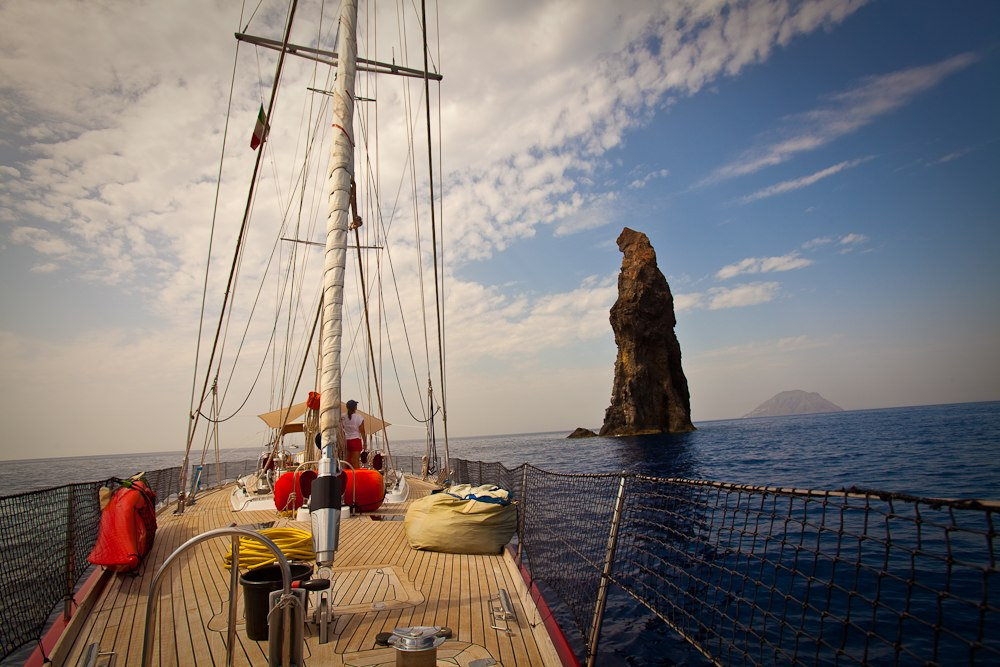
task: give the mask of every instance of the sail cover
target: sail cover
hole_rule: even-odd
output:
[[[270,412],[258,415],[269,427],[277,429],[296,422],[305,413],[307,406],[306,402],[292,405]],[[358,409],[357,413],[363,415],[366,432],[370,435],[392,425]],[[341,406],[341,413],[346,415],[346,406],[342,401]],[[289,428],[288,432],[292,432]]]

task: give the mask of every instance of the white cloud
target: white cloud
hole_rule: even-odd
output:
[[[839,244],[844,245],[854,245],[864,243],[868,241],[868,237],[862,234],[854,233],[850,233],[839,239]]]
[[[549,224],[559,236],[601,224],[599,207],[610,195],[585,184],[607,150],[619,145],[626,130],[645,122],[668,97],[692,94],[720,76],[732,76],[800,34],[837,24],[864,3],[823,0],[791,6],[775,1],[733,6],[725,13],[698,0],[668,3],[647,0],[624,11],[615,4],[515,3],[464,3],[440,15],[441,61],[449,93],[441,110],[441,125],[446,128],[443,215],[449,216],[451,262],[483,259]],[[198,3],[117,7],[113,22],[102,5],[53,0],[43,6],[11,2],[0,8],[0,21],[17,26],[0,58],[0,78],[10,98],[21,100],[22,111],[6,116],[26,136],[39,137],[32,147],[40,156],[23,165],[24,183],[19,192],[0,189],[0,204],[51,223],[53,233],[72,240],[92,279],[136,285],[136,271],[159,283],[179,260],[193,273],[201,259],[187,254],[201,240],[210,212],[225,101],[236,20],[229,8]],[[267,180],[299,158],[274,154],[273,147],[296,142],[280,121],[307,114],[318,97],[306,92],[300,103],[291,92],[319,85],[311,63],[289,59],[284,73],[287,82],[272,131],[271,152],[256,207],[277,210],[286,205],[266,200],[280,188],[287,199],[287,184],[276,187]],[[237,161],[224,179],[245,178],[252,156],[245,144],[260,99],[267,93],[257,80],[270,74],[272,53],[256,56],[244,46],[242,61],[253,65],[238,70],[229,144]],[[421,82],[383,79],[377,90],[383,117],[407,99],[412,128],[423,114]],[[376,19],[384,23],[377,53],[368,42],[360,45],[369,57],[420,66],[420,48],[404,51],[394,37],[397,22],[380,11]],[[380,153],[384,185],[403,182],[407,162],[423,165],[427,158],[419,147],[411,158]],[[411,146],[406,122],[380,126],[381,146]],[[268,34],[281,31],[281,11],[271,8],[256,17],[250,32]],[[302,22],[293,38],[303,44],[317,41]],[[508,40],[493,37],[512,34],[529,47],[511,52]],[[332,40],[334,21],[326,21],[323,45]],[[32,47],[39,42],[55,45],[41,53]],[[240,215],[229,203],[226,223]],[[639,181],[667,175],[662,169]],[[300,16],[316,8],[307,3]],[[486,62],[491,76],[481,76]]]
[[[729,288],[716,287],[708,290],[709,297],[708,306],[710,310],[758,305],[772,301],[777,295],[780,285],[776,282],[766,282],[762,283],[751,283],[739,285]]]
[[[10,241],[15,244],[28,246],[41,255],[52,257],[65,257],[72,253],[73,248],[63,239],[43,229],[32,227],[17,227],[11,230]]]
[[[4,176],[14,178],[20,178],[22,173],[18,170],[16,168],[4,165],[0,165],[0,176]]]
[[[663,178],[669,175],[669,170],[665,169],[660,169],[648,173],[641,178],[633,180],[628,187],[631,189],[639,189],[643,188],[652,180],[658,178]]]
[[[449,350],[449,364],[466,365],[488,358],[532,357],[543,350],[553,351],[580,342],[610,336],[609,311],[617,296],[616,275],[610,275],[602,279],[588,278],[577,288],[567,292],[539,295],[527,293],[513,294],[462,281],[450,288],[448,325],[451,330],[462,330],[462,338],[454,337]]]
[[[675,311],[679,312],[687,310],[700,309],[716,310],[751,306],[769,302],[774,300],[780,291],[780,284],[776,282],[759,282],[742,284],[729,287],[712,287],[705,292],[695,293],[687,293],[674,295]]]
[[[947,163],[960,158],[973,151],[972,147],[951,152],[927,164],[928,167]]]
[[[809,175],[800,178],[782,182],[758,191],[741,199],[742,203],[748,203],[780,194],[810,186],[821,180],[845,170],[850,169],[871,160],[874,156],[869,156],[855,160],[842,162]]]
[[[607,193],[603,195],[595,196],[581,197],[576,211],[561,213],[562,219],[555,225],[554,236],[565,236],[582,231],[615,223],[619,217],[613,206],[617,198],[616,193]]]
[[[482,259],[520,239],[531,237],[540,226],[555,224],[560,235],[575,227],[564,222],[587,205],[587,197],[602,195],[587,184],[605,152],[619,145],[626,131],[645,122],[656,108],[679,96],[693,94],[718,77],[735,75],[748,65],[761,61],[797,35],[837,24],[864,3],[826,0],[791,6],[779,1],[730,6],[727,12],[695,0],[681,2],[630,4],[627,11],[612,3],[517,3],[492,6],[466,2],[442,16],[442,33],[450,36],[443,49],[449,94],[459,96],[463,103],[445,108],[442,123],[448,129],[448,172],[462,175],[447,181],[445,209],[462,213],[450,230],[464,259]],[[521,169],[554,155],[564,156],[564,170],[533,186],[525,187],[505,171],[509,164]],[[519,42],[531,46],[511,52],[507,39],[487,40],[469,26],[488,23],[490,35],[519,34]],[[484,183],[487,190],[501,189],[502,195],[495,199],[482,192]],[[481,77],[482,61],[490,62],[490,77]],[[517,123],[511,123],[511,109],[517,109]],[[582,226],[595,226],[592,218]]]
[[[0,180],[0,217],[18,221],[10,239],[42,257],[34,271],[59,269],[79,280],[101,281],[125,293],[139,292],[148,311],[129,316],[154,318],[158,331],[92,331],[88,340],[65,338],[53,349],[23,344],[16,352],[17,368],[34,377],[53,377],[49,357],[74,370],[59,375],[70,393],[78,388],[136,415],[184,414],[186,406],[165,407],[160,395],[138,405],[111,388],[139,386],[136,377],[151,377],[144,359],[186,369],[199,309],[234,49],[232,31],[242,28],[234,5],[184,0],[168,3],[108,3],[53,0],[42,3],[0,3],[0,25],[11,26],[0,54],[0,115],[25,157]],[[823,0],[791,5],[780,1],[737,4],[724,11],[701,0],[647,0],[623,7],[612,3],[457,2],[439,16],[442,36],[439,63],[444,75],[440,124],[445,129],[435,182],[446,186],[438,221],[447,230],[449,365],[460,370],[492,353],[508,362],[530,352],[535,362],[578,341],[600,341],[608,337],[607,311],[616,295],[613,276],[563,292],[508,294],[485,285],[449,279],[458,266],[489,256],[544,229],[563,235],[608,222],[615,202],[602,172],[607,153],[664,105],[765,59],[796,36],[836,25],[862,5],[862,1]],[[308,62],[289,58],[242,258],[230,339],[238,339],[278,234],[316,239],[326,205],[322,179],[297,194],[295,168],[303,163],[304,125],[330,129],[325,99],[305,90],[327,85],[329,76]],[[421,83],[383,77],[375,90],[365,75],[358,87],[380,100],[379,155],[382,212],[396,211],[390,234],[404,296],[419,302],[415,263],[401,259],[416,243],[407,236],[417,217],[424,231],[429,223],[426,202],[410,193],[423,185],[406,168],[428,162],[418,139],[424,112]],[[260,99],[267,97],[275,55],[242,46],[239,57],[213,251],[207,312],[219,307],[255,154],[247,146]],[[412,38],[406,51],[395,38],[396,24],[380,16],[379,42],[360,44],[367,57],[421,66],[420,48]],[[292,41],[329,47],[337,21],[324,19],[320,36],[317,22],[298,21]],[[274,37],[281,32],[283,4],[258,13],[250,32]],[[704,294],[705,308],[748,303],[754,289],[742,293],[715,290]],[[250,330],[244,354],[262,360],[270,327]],[[186,398],[190,377],[167,380],[156,374],[163,396]],[[262,292],[258,312],[273,311],[284,291],[272,281]],[[7,414],[11,440],[30,440],[34,427]],[[17,389],[29,404],[48,395],[38,383]],[[103,426],[72,418],[75,432],[103,433]],[[308,289],[295,315],[297,327],[310,316]],[[308,160],[325,164],[323,132]],[[375,227],[374,206],[363,197],[367,231]],[[298,279],[310,283],[321,260],[316,257]],[[166,449],[181,445],[174,436],[145,446]],[[94,358],[112,358],[114,368],[95,369]],[[365,160],[359,159],[358,183],[368,183]],[[358,110],[373,140],[372,114]],[[305,17],[319,2],[304,2],[298,11]],[[108,447],[134,449],[134,440],[123,440]],[[79,409],[104,414],[90,402]],[[364,145],[361,123],[355,137]]]
[[[770,340],[756,341],[706,350],[700,353],[698,357],[705,358],[746,359],[750,357],[790,353],[821,348],[830,345],[831,340],[819,340],[805,335],[784,337]]]
[[[841,238],[838,243],[840,247],[839,254],[847,254],[853,252],[868,242],[869,238],[863,234],[853,233],[849,233]]]
[[[788,118],[775,137],[764,137],[758,146],[749,149],[733,161],[717,169],[700,184],[704,185],[755,172],[788,161],[800,153],[816,149],[857,130],[909,103],[918,95],[937,85],[946,78],[979,60],[977,54],[963,53],[931,65],[906,69],[878,76],[868,77],[852,88],[833,95],[829,104]]]
[[[702,306],[704,299],[704,294],[700,293],[682,293],[673,295],[675,312],[679,312],[696,309]]]
[[[746,258],[738,262],[725,266],[716,273],[716,277],[721,280],[731,278],[739,275],[785,271],[802,268],[811,265],[813,261],[799,256],[795,251],[782,256],[759,258]]]
[[[836,240],[832,237],[818,237],[806,242],[802,244],[802,248],[806,250],[814,249],[832,243]]]

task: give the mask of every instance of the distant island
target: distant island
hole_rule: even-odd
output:
[[[842,408],[824,398],[818,393],[799,390],[792,390],[779,393],[770,399],[764,402],[752,411],[744,415],[742,418],[778,416],[821,413],[842,412]]]

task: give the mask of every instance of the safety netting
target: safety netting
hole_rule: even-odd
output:
[[[602,584],[622,591],[651,612],[712,663],[721,664],[1000,664],[1000,580],[997,573],[997,518],[1000,502],[938,499],[855,488],[829,491],[775,488],[629,474],[573,475],[550,473],[526,464],[511,471],[500,465],[451,460],[453,482],[496,483],[511,489],[520,503],[519,541],[525,566],[545,592],[550,606],[572,620],[566,633],[579,657],[587,661],[597,649],[603,618]]]
[[[190,474],[191,488],[200,489],[212,488],[240,478],[246,475],[256,472],[259,460],[253,459],[237,461],[225,461],[218,463],[206,463],[200,466],[193,466]]]
[[[861,489],[821,492],[635,476],[627,476],[616,556],[611,580],[642,603],[710,658],[724,664],[846,664],[996,663],[1000,658],[1000,593],[996,565],[996,504],[977,501],[932,499]]]
[[[98,489],[107,482],[100,481],[39,490],[0,498],[0,541],[3,545],[4,556],[0,561],[0,658],[4,658],[23,645],[40,637],[53,608],[71,594],[89,566],[86,558],[96,539],[100,516]]]
[[[1000,504],[991,501],[938,499],[854,488],[831,491],[787,489],[629,474],[572,475],[552,473],[526,464],[510,470],[501,464],[451,458],[448,478],[454,483],[497,484],[511,491],[519,509],[518,545],[523,564],[544,593],[579,658],[589,662],[598,650],[603,623],[605,590],[629,596],[711,662],[719,664],[1000,664],[1000,580],[997,573],[997,516]],[[58,603],[69,603],[88,568],[86,557],[95,542],[100,518],[99,491],[110,479],[0,497],[0,535],[6,554],[0,565],[0,660],[40,636]],[[209,487],[255,470],[256,460],[203,465],[199,486]],[[178,495],[179,467],[145,473],[161,506]],[[420,475],[421,457],[393,457],[393,468]]]
[[[5,554],[0,561],[0,660],[6,658],[23,646],[41,637],[61,604],[65,607],[73,605],[81,581],[92,569],[87,557],[96,542],[101,514],[99,491],[104,485],[114,490],[120,480],[110,479],[67,485],[0,497],[0,540]],[[180,466],[143,472],[149,486],[156,494],[158,510],[178,497]],[[234,479],[245,470],[254,471],[256,460],[223,463],[220,472],[223,481]],[[213,463],[209,468],[213,477],[202,476],[206,486],[213,485],[215,472]]]

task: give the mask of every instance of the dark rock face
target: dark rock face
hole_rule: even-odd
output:
[[[844,410],[815,392],[807,392],[800,390],[792,390],[781,392],[760,405],[743,417],[784,416],[788,415],[838,412]]]
[[[619,297],[610,312],[610,320],[618,349],[612,397],[599,435],[626,435],[671,432],[686,432],[695,430],[690,418],[690,399],[687,381],[681,366],[681,350],[674,331],[676,323],[671,292],[664,276],[657,266],[655,252],[645,234],[625,228],[616,241],[624,256],[618,283]]]
[[[595,437],[598,435],[591,430],[581,427],[577,427],[572,433],[567,436],[567,438],[576,438]]]

